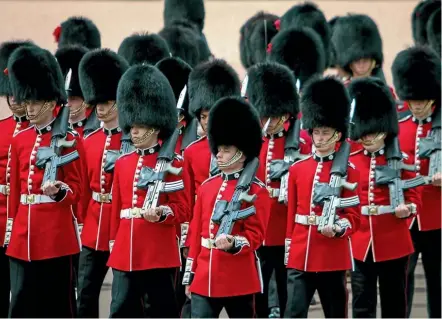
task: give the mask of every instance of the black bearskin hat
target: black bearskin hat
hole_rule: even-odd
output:
[[[441,0],[425,0],[427,1],[422,1],[417,4],[413,11],[411,19],[412,27],[412,33],[414,41],[416,45],[424,45],[428,44],[427,24],[433,12],[441,8]]]
[[[324,49],[326,53],[326,66],[330,65],[328,59],[330,54],[331,28],[325,17],[324,13],[317,7],[317,5],[311,2],[306,2],[301,4],[295,5],[286,12],[281,18],[281,30],[285,30],[291,28],[296,28],[309,27],[316,31],[321,38],[323,43]]]
[[[65,46],[60,48],[56,51],[55,56],[61,68],[62,74],[65,79],[70,69],[72,70],[70,83],[67,92],[68,96],[84,97],[80,87],[80,82],[78,72],[80,62],[83,57],[89,50],[82,46]]]
[[[60,104],[66,103],[66,97],[64,85],[64,79],[60,67],[55,58],[49,51],[36,46],[23,46],[13,51],[8,61],[8,75],[10,82],[12,93],[17,103],[21,103],[28,100],[37,101],[55,101]]]
[[[441,61],[439,56],[430,47],[412,47],[398,53],[392,65],[393,82],[398,96],[401,100],[440,100],[441,96]]]
[[[440,8],[435,11],[434,11],[429,20],[427,24],[427,33],[428,43],[441,57],[441,8]]]
[[[101,48],[101,36],[99,31],[96,25],[90,19],[83,17],[69,17],[66,21],[62,22],[60,26],[55,29],[54,34],[58,43],[59,48],[63,46],[70,45],[80,45],[85,47],[89,49],[94,49]]]
[[[156,67],[165,75],[169,82],[174,92],[174,96],[178,104],[179,97],[184,87],[187,83],[192,69],[186,62],[178,58],[173,57],[169,57],[162,60],[156,64]],[[182,107],[184,112],[183,114],[188,120],[189,116],[189,95],[187,90]]]
[[[247,69],[257,63],[266,61],[267,52],[267,46],[278,32],[275,23],[279,18],[278,16],[260,11],[246,21],[240,30],[240,57],[242,65]]]
[[[369,16],[360,14],[352,14],[340,17],[336,22],[333,29],[332,40],[337,56],[337,64],[351,74],[350,64],[363,58],[371,58],[375,60],[377,67],[382,67],[383,63],[383,58],[382,39],[380,33],[376,24]]]
[[[140,33],[142,34],[134,34],[125,38],[120,45],[118,49],[118,54],[124,58],[131,66],[137,64],[148,63],[154,65],[162,59],[170,56],[169,48],[166,41],[160,36],[157,34]]]
[[[205,13],[204,0],[165,0],[165,5],[163,15],[164,21],[164,25],[167,26],[171,25],[175,20],[186,20],[192,23],[197,27],[200,32],[203,30],[204,26]]]
[[[325,69],[325,57],[326,55],[322,41],[318,34],[310,28],[304,28],[300,29],[292,28],[280,32],[274,37],[271,43],[271,50],[268,57],[268,60],[285,65],[291,69],[294,73],[295,77],[301,81],[301,87],[312,76],[318,74],[322,74]]]
[[[36,45],[32,41],[26,40],[28,41],[11,41],[5,42],[0,45],[0,96],[11,96],[12,92],[10,87],[8,75],[7,66],[9,58],[14,51],[19,48],[23,46],[31,46]]]
[[[262,145],[262,132],[258,113],[250,104],[240,97],[225,97],[216,102],[216,103],[210,112],[208,124],[208,138],[211,151],[215,156],[218,152],[218,147],[222,145],[231,146],[236,146],[244,155],[247,161],[259,156]],[[234,129],[229,129],[229,127],[234,127]]]
[[[199,51],[198,46],[199,46],[197,34],[190,29],[178,26],[173,25],[163,28],[158,34],[167,42],[169,50],[173,57],[177,57],[183,60],[189,64],[189,65],[194,66],[199,63]]]
[[[238,75],[232,67],[223,60],[219,59],[215,59],[198,65],[197,65],[190,74],[188,83],[189,101],[189,109],[191,114],[199,119],[201,111],[205,109],[209,110],[212,108],[216,101],[223,97],[236,95],[240,96],[240,83]]]
[[[159,138],[165,140],[172,134],[176,127],[177,123],[176,103],[173,91],[167,79],[155,66],[146,65],[137,65],[130,67],[122,77],[117,89],[117,101],[120,126],[125,133],[129,133],[131,128],[134,124],[152,127],[160,130]]]
[[[248,99],[253,106],[259,110],[260,117],[279,117],[287,113],[296,118],[299,111],[299,98],[297,92],[295,79],[292,72],[286,67],[280,64],[272,62],[258,63],[247,71],[248,77],[247,93]]]
[[[323,78],[319,76],[310,80],[306,85],[301,96],[301,103],[302,121],[304,129],[312,130],[319,127],[331,127],[342,133],[341,141],[347,137],[350,107],[350,100],[347,89],[341,81],[333,77],[327,77]]]
[[[82,59],[79,66],[79,76],[81,89],[86,103],[93,105],[110,101],[116,100],[118,82],[123,74],[129,67],[127,61],[116,53],[108,49],[98,49],[86,53]]]
[[[353,125],[350,131],[350,138],[355,141],[368,134],[385,132],[389,137],[397,136],[399,128],[398,124],[396,107],[394,99],[388,86],[381,80],[373,77],[357,79],[352,81],[348,87],[350,98],[356,104],[352,121]]]

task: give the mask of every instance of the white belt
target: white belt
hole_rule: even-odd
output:
[[[112,194],[110,193],[102,193],[92,192],[92,197],[96,202],[103,203],[111,203],[112,199]]]
[[[20,202],[25,205],[30,205],[48,203],[52,203],[56,201],[52,199],[52,198],[46,195],[29,194],[21,194],[20,198]]]
[[[6,196],[8,196],[10,192],[10,187],[7,185],[0,185],[0,194],[2,194]]]
[[[142,209],[140,208],[127,208],[129,209],[124,209],[120,211],[120,219],[128,219],[139,218],[143,218]]]
[[[215,241],[213,239],[201,238],[201,246],[206,248],[209,249],[214,249],[215,247]]]
[[[278,198],[280,193],[280,189],[279,188],[275,188],[267,187],[268,193],[269,191],[270,198]]]
[[[296,214],[295,217],[295,222],[299,224],[306,225],[319,225],[320,222],[322,218],[322,216],[312,215],[304,215]]]
[[[387,214],[392,214],[396,211],[391,206],[381,205],[370,205],[366,206],[362,206],[361,210],[361,214],[364,215],[369,216],[373,216]],[[410,210],[412,214],[416,214],[416,205],[414,204],[408,204],[406,205]]]

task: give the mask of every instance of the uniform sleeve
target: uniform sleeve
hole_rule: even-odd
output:
[[[234,247],[227,252],[234,254],[246,254],[255,251],[262,245],[264,238],[266,225],[267,215],[270,210],[270,200],[268,191],[264,188],[260,187],[256,194],[257,197],[254,203],[255,210],[255,214],[245,219],[243,223],[243,228],[240,233],[234,234]]]
[[[346,208],[342,211],[337,213],[339,218],[338,223],[344,231],[339,237],[346,237],[350,236],[354,233],[359,229],[361,212],[360,203],[357,206]],[[359,183],[359,171],[353,168],[349,167],[348,170],[348,175],[347,182],[352,183]],[[360,197],[360,185],[353,191],[343,188],[341,195],[342,198],[346,198],[356,196]]]
[[[110,220],[109,243],[109,248],[111,252],[118,230],[120,221],[120,213],[122,206],[120,186],[120,181],[119,183],[120,175],[120,160],[117,160],[115,164],[112,193],[112,206]]]
[[[189,228],[188,236],[187,241],[189,248],[188,256],[186,262],[185,270],[182,284],[187,285],[191,284],[195,271],[197,267],[197,258],[201,250],[201,241],[202,219],[202,196],[199,194],[203,191],[200,187],[194,209],[193,216]]]
[[[87,210],[90,200],[91,196],[91,192],[89,184],[88,172],[87,167],[86,153],[84,147],[84,142],[80,138],[77,148],[80,156],[79,160],[81,165],[81,172],[80,176],[82,181],[82,195],[78,205],[74,205],[74,212],[76,212],[77,218],[79,224],[83,224],[86,217]]]
[[[20,166],[17,147],[17,139],[13,138],[11,149],[11,157],[10,164],[11,162],[10,169],[11,167],[10,174],[10,193],[8,197],[8,218],[14,219],[17,213],[19,207],[20,201]]]
[[[192,167],[191,160],[191,156],[187,147],[184,152],[183,174],[184,192],[185,198],[188,206],[189,212],[189,216],[187,222],[191,222],[193,215],[195,203],[195,198],[196,192],[195,188],[194,173]],[[189,244],[188,240],[190,232],[190,228],[189,226],[186,239],[183,238],[184,246],[189,248]]]
[[[287,219],[286,236],[286,240],[291,240],[293,232],[294,224],[294,219],[296,214],[297,208],[297,202],[296,179],[296,170],[295,166],[292,166],[289,171],[288,186],[288,200]]]
[[[414,213],[420,212],[422,207],[422,193],[423,187],[415,187],[404,191],[405,203],[408,204],[415,204],[416,206],[416,212]],[[406,180],[411,179],[416,177],[416,173],[406,170],[402,170],[401,179]],[[410,159],[403,161],[408,164],[412,164],[411,160]],[[410,215],[414,217],[414,214]]]

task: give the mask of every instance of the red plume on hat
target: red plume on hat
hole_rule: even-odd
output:
[[[281,20],[279,19],[275,21],[274,24],[275,28],[279,31],[280,31]]]
[[[273,46],[272,42],[271,44],[270,42],[267,46],[267,50],[266,51],[268,54],[271,53]]]
[[[3,72],[7,77],[9,73],[8,68],[5,68],[3,71]]]
[[[53,35],[55,39],[55,42],[58,43],[60,38],[61,32],[62,29],[60,25],[56,27],[53,32]]]

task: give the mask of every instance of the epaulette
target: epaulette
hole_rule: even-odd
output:
[[[208,136],[204,136],[194,141],[188,145],[185,149],[186,149],[193,145],[194,144],[195,144],[200,141],[207,137]]]
[[[15,137],[22,133],[27,131],[32,128],[34,128],[34,126],[29,126],[28,128],[21,130],[20,131],[16,133],[14,137]]]
[[[351,153],[350,152],[350,156],[356,155],[357,154],[363,151],[363,149],[360,149],[355,151]]]
[[[348,161],[348,166],[352,168],[352,169],[356,169],[356,167],[353,163],[349,162]]]
[[[408,111],[399,112],[398,115],[398,122],[403,122],[411,118],[412,117],[412,113],[408,110]]]
[[[175,153],[174,159],[176,159],[178,161],[183,161],[184,159],[182,156],[177,153]]]
[[[70,127],[69,126],[66,132],[71,134],[76,137],[79,136],[79,133],[72,128]]]
[[[95,130],[86,135],[83,136],[83,139],[85,139],[92,135],[101,130],[101,127],[100,127]]]
[[[292,164],[291,166],[295,166],[294,165],[304,161],[312,157],[312,155],[308,155],[310,156],[305,157],[307,158],[301,159]]]
[[[257,184],[258,185],[263,188],[266,188],[266,186],[259,178],[255,177],[253,181],[253,183]]]
[[[216,177],[220,176],[222,174],[220,173],[215,175],[211,177],[210,177],[201,183],[201,185],[202,185],[215,178]]]

